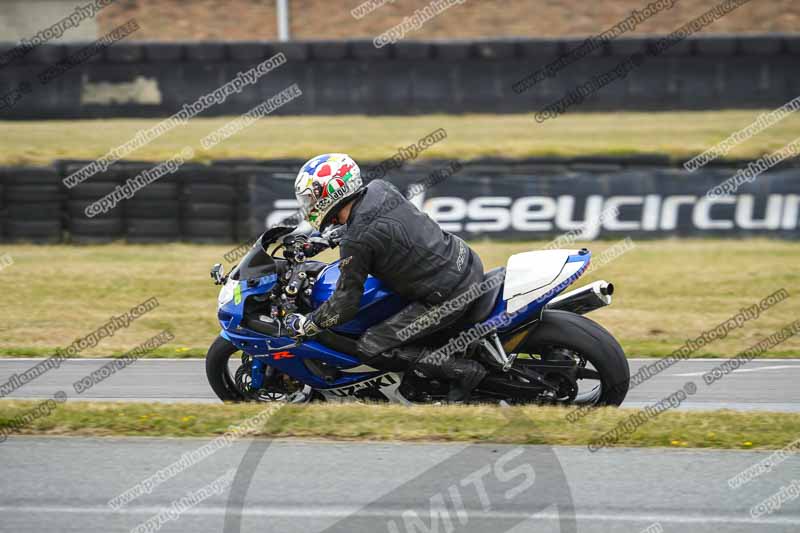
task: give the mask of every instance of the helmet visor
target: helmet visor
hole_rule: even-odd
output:
[[[310,189],[306,189],[306,190],[296,195],[299,205],[303,215],[307,217],[310,210],[315,203],[315,199]]]

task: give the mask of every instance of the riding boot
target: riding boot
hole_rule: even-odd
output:
[[[421,356],[414,368],[429,377],[448,381],[450,385],[448,401],[453,403],[469,401],[472,391],[487,375],[486,369],[477,361],[468,359],[456,358],[451,354],[438,357],[434,360],[430,357]]]
[[[399,371],[414,370],[431,379],[438,379],[449,382],[450,386],[448,397],[448,402],[468,402],[472,391],[484,378],[487,374],[486,369],[479,362],[469,359],[457,358],[451,354],[445,355],[438,353],[432,355],[430,349],[411,346],[404,346],[389,350],[371,359],[365,363],[376,368],[387,371]]]
[[[386,351],[378,355],[365,360],[365,364],[384,371],[400,372],[408,370],[427,352],[427,350],[412,346],[405,346],[394,348]]]
[[[456,377],[450,380],[450,388],[448,396],[448,401],[452,403],[469,402],[473,389],[484,379],[487,374],[486,369],[477,361],[466,359],[454,359],[452,368],[452,372]]]

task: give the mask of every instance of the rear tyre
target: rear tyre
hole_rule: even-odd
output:
[[[572,357],[579,361],[578,385],[583,385],[582,381],[598,383],[587,391],[581,391],[571,403],[600,406],[604,405],[619,406],[625,398],[629,387],[630,373],[628,362],[621,347],[614,337],[600,325],[584,316],[565,311],[548,310],[543,313],[541,321],[532,332],[515,351],[524,354],[537,354],[544,360],[553,357]],[[517,364],[523,363],[526,359],[518,359]]]

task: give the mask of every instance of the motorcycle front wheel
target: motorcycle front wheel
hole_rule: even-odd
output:
[[[240,350],[222,336],[218,336],[212,344],[209,349],[206,356],[206,373],[209,384],[216,395],[224,402],[238,402],[247,401],[245,395],[239,390],[229,369],[229,359]]]
[[[206,359],[206,371],[207,379],[214,393],[224,402],[269,402],[286,400],[291,394],[302,387],[299,383],[268,365],[265,370],[263,389],[256,390],[251,387],[251,357],[243,353],[224,337],[218,336],[207,352]],[[241,364],[234,370],[231,364],[231,360],[234,356],[241,359]]]

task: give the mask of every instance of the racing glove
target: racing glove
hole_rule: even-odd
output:
[[[304,315],[296,313],[292,313],[284,318],[284,323],[288,331],[290,338],[299,339],[316,335],[320,330],[315,324]]]

